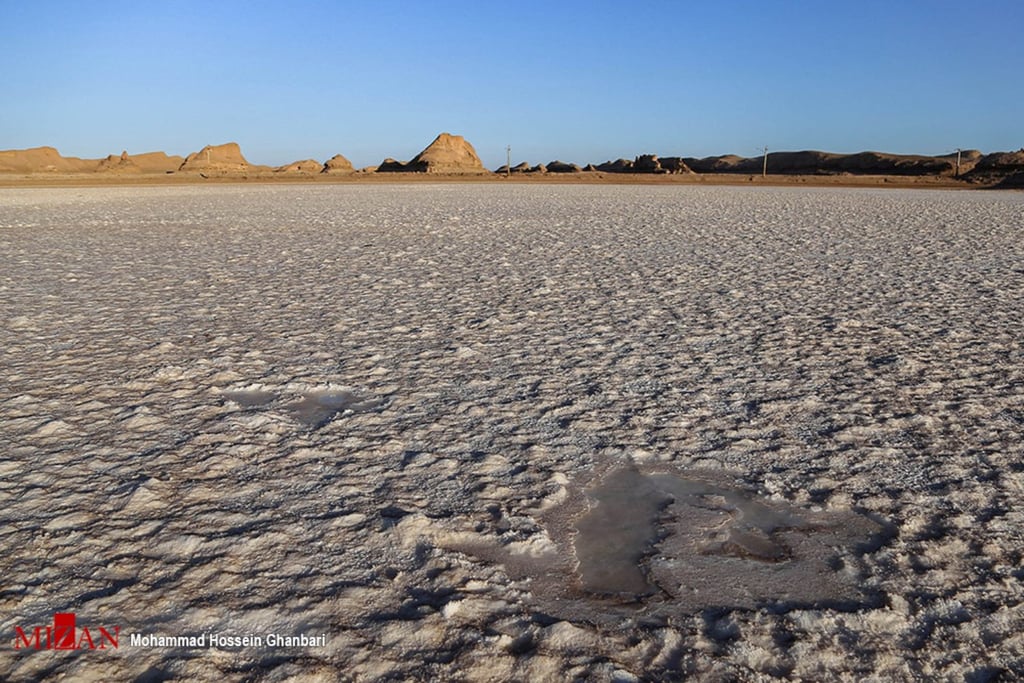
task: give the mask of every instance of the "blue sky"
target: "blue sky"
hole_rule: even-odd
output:
[[[733,153],[755,157],[763,145],[775,150],[882,151],[937,154],[959,147],[996,151],[1024,147],[1024,2],[1013,0],[967,2],[938,0],[587,2],[275,2],[218,0],[159,2],[75,2],[0,0],[0,93],[0,150],[52,144],[66,155],[96,158],[111,153],[161,150],[183,155],[207,145],[237,140],[250,162],[277,165],[303,158],[325,159],[340,151],[359,166],[379,163],[385,156],[408,160],[442,131],[465,135],[490,168],[504,163],[506,143],[513,147],[513,161],[589,163],[646,153],[692,156]]]

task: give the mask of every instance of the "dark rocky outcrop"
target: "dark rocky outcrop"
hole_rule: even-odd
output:
[[[663,157],[659,159],[659,163],[662,170],[669,173],[678,174],[690,174],[694,172],[689,168],[681,157]]]
[[[917,155],[899,155],[874,152],[870,151],[846,155],[815,151],[804,151],[792,152],[769,152],[767,159],[767,173],[787,175],[836,175],[841,174],[864,175],[920,175],[951,176],[956,173],[955,154],[936,157]],[[764,167],[764,156],[745,158],[734,155],[701,158],[683,158],[683,162],[697,173],[724,173],[761,174]],[[961,173],[974,164],[974,151],[961,153]]]
[[[375,172],[403,172],[411,170],[405,167],[407,165],[390,157],[385,159],[376,167]]]
[[[679,173],[688,173],[692,172],[683,159],[679,157],[671,157],[661,158],[653,154],[638,155],[633,161],[621,158],[613,162],[607,161],[596,166],[595,170],[611,173],[646,173],[650,174]]]
[[[1019,187],[1024,186],[1024,148],[1014,152],[997,152],[982,156],[975,162],[970,171],[965,174],[965,179],[973,182],[984,183],[997,183],[999,187]]]
[[[511,173],[515,174],[518,173],[526,173],[530,171],[530,165],[526,162],[521,162],[511,168]],[[495,173],[504,174],[509,172],[508,165],[503,165],[496,170]]]
[[[662,169],[657,155],[649,154],[637,156],[632,165],[632,171],[639,173],[661,173]]]
[[[578,173],[582,171],[581,167],[576,164],[564,162],[557,160],[549,162],[546,166],[547,172],[552,173]]]
[[[597,165],[597,170],[605,172],[616,173],[632,172],[633,168],[633,161],[621,158],[615,161],[607,161]]]

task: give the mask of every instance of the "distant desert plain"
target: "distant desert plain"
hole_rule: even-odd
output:
[[[159,151],[134,154],[123,151],[98,160],[66,157],[53,147],[0,151],[0,186],[53,185],[164,184],[255,181],[356,182],[429,180],[482,181],[657,183],[859,185],[901,187],[1024,188],[1024,151],[987,153],[976,150],[963,150],[940,156],[904,155],[875,152],[840,154],[816,151],[779,151],[752,158],[730,155],[699,158],[648,154],[584,165],[557,160],[533,164],[526,162],[487,170],[472,145],[461,136],[442,133],[411,160],[404,162],[388,157],[376,166],[357,168],[340,152],[323,162],[311,158],[276,167],[249,163],[236,142],[207,146],[184,157]]]

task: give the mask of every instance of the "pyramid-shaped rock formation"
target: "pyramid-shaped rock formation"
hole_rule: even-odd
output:
[[[421,172],[443,174],[464,174],[487,173],[473,146],[461,136],[441,133],[431,144],[405,165],[387,158],[378,168],[378,172]]]

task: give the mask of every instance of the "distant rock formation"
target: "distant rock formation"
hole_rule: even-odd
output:
[[[131,155],[128,157],[131,163],[145,173],[167,173],[174,172],[184,162],[184,158],[179,155],[169,155],[162,151],[158,151]]]
[[[1024,148],[1014,152],[998,152],[981,156],[973,165],[970,171],[966,173],[965,179],[976,182],[997,182],[999,187],[1024,187]]]
[[[340,174],[351,173],[355,170],[352,164],[347,158],[340,154],[336,154],[324,163],[322,172],[328,174]]]
[[[383,160],[375,169],[376,172],[403,172],[411,170],[403,163],[389,157]]]
[[[576,164],[563,162],[558,160],[549,162],[546,166],[547,172],[552,173],[578,173],[582,172],[581,167]]]
[[[268,170],[267,167],[256,166],[249,163],[242,154],[239,145],[233,142],[219,145],[208,145],[198,152],[190,154],[180,166],[179,171],[184,172],[198,172],[218,174],[244,173],[253,171]]]
[[[680,157],[660,157],[658,161],[661,171],[672,174],[692,174],[693,172],[686,164],[684,160]]]
[[[318,174],[324,171],[324,165],[315,160],[309,159],[298,161],[276,168],[274,172],[281,173],[304,174]]]
[[[955,154],[938,157],[888,154],[869,151],[846,155],[816,151],[782,152],[769,152],[767,159],[767,173],[787,175],[835,175],[840,174],[863,175],[939,175],[950,176],[956,173]],[[727,173],[760,174],[764,167],[764,157],[745,158],[733,155],[697,158],[683,158],[683,162],[698,173]],[[972,162],[972,156],[969,151],[966,156],[961,155],[961,174]]]
[[[741,172],[736,170],[737,165],[745,159],[736,155],[723,155],[714,157],[699,158],[684,157],[683,162],[696,173],[718,173]]]
[[[972,170],[983,173],[996,172],[1019,172],[1024,171],[1024,148],[1014,152],[998,152],[982,156],[976,162]]]
[[[526,173],[530,171],[530,166],[528,162],[521,162],[511,168],[511,173],[515,174],[520,173]],[[495,173],[502,174],[506,174],[508,171],[508,165],[503,165],[494,171]]]
[[[75,157],[64,157],[53,147],[39,147],[30,149],[0,151],[0,172],[31,174],[40,173],[77,174],[98,172],[107,173],[162,173],[176,170],[184,160],[181,156],[169,156],[161,151],[135,155],[129,155],[125,150],[119,155],[112,154],[103,159],[83,159]]]
[[[190,172],[206,177],[219,175],[258,176],[271,171],[287,174],[413,172],[443,174],[488,174],[471,144],[460,136],[442,133],[412,160],[404,163],[388,157],[380,165],[355,169],[349,160],[339,153],[322,164],[312,158],[275,168],[249,164],[236,142],[209,146],[184,158],[160,152],[130,154],[126,151],[99,159],[64,157],[53,147],[0,151],[0,173],[72,175],[77,174],[144,174]],[[890,154],[870,151],[853,154],[838,154],[811,150],[768,152],[767,175],[869,175],[886,176],[959,177],[966,183],[1003,187],[1024,187],[1024,148],[1015,152],[982,153],[976,150],[964,150],[937,156]],[[701,158],[663,157],[645,153],[631,160],[623,158],[585,167],[557,160],[533,166],[524,161],[509,169],[501,165],[497,173],[559,174],[589,172],[618,173],[699,173],[761,175],[765,158],[728,155]]]
[[[636,157],[632,165],[632,171],[640,173],[658,173],[662,172],[661,166],[657,155],[649,154],[644,154]]]
[[[613,161],[607,161],[597,165],[596,169],[603,172],[618,173],[632,172],[633,168],[633,162],[623,158]]]
[[[99,162],[72,157],[64,157],[53,147],[44,146],[22,150],[12,150],[0,151],[0,172],[17,173],[81,173],[94,171]]]
[[[170,156],[163,152],[152,152],[134,155],[130,155],[126,150],[119,155],[110,155],[104,159],[99,161],[96,171],[110,173],[171,173],[178,169],[185,160],[182,156]]]
[[[693,172],[681,157],[669,157],[661,158],[653,154],[638,155],[633,161],[621,158],[615,161],[607,161],[594,167],[598,171],[613,173],[654,173],[658,174],[673,173],[689,173]]]
[[[121,155],[109,155],[98,163],[97,171],[138,173],[142,171],[132,160],[126,151],[122,151]]]
[[[378,168],[378,172],[419,172],[443,174],[465,174],[488,173],[471,144],[461,136],[441,133],[436,139],[408,163],[403,164],[392,159],[386,159]]]

